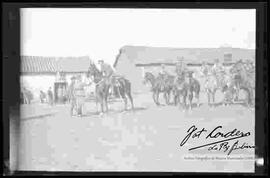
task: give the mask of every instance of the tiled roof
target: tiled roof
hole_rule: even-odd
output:
[[[56,62],[55,58],[51,57],[32,56],[22,56],[21,59],[21,72],[26,73],[54,73],[58,71],[59,69],[59,68]]]
[[[57,71],[68,72],[86,72],[87,70],[91,60],[88,56],[78,57],[51,57],[31,56],[21,56],[21,72],[24,73],[56,73]]]

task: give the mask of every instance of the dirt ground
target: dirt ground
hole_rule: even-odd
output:
[[[254,160],[239,161],[203,160],[188,160],[184,159],[185,156],[198,155],[214,155],[227,156],[223,151],[211,152],[204,148],[188,151],[189,148],[211,142],[202,137],[191,139],[181,148],[180,143],[186,135],[189,128],[194,125],[199,129],[205,128],[210,131],[218,126],[222,126],[222,131],[227,132],[235,129],[252,134],[248,137],[239,139],[239,142],[246,142],[251,145],[254,145],[255,131],[254,132],[255,113],[254,109],[250,109],[238,104],[226,106],[209,107],[206,103],[206,95],[201,93],[201,106],[195,108],[191,111],[186,111],[173,105],[169,106],[165,105],[157,106],[154,104],[150,93],[134,95],[135,110],[123,111],[124,105],[121,101],[110,104],[110,111],[102,115],[98,115],[95,103],[91,102],[84,105],[84,117],[71,117],[69,114],[70,104],[53,106],[54,114],[45,117],[28,119],[21,120],[19,154],[19,170],[75,171],[163,171],[192,172],[196,171],[233,172],[254,172]],[[243,150],[236,150],[230,155],[254,155],[254,149],[245,149]],[[217,95],[217,102],[222,99],[221,93]],[[162,95],[159,102],[164,103]]]

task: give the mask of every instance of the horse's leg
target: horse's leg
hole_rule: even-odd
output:
[[[134,109],[133,98],[130,91],[129,93],[128,91],[127,95],[129,99],[131,104],[132,110]]]
[[[197,103],[197,107],[201,106],[200,105],[200,99],[199,92],[197,92],[196,95]]]
[[[104,113],[104,102],[102,98],[100,101],[101,111],[101,113]]]
[[[208,103],[208,107],[210,105],[211,99],[210,91],[207,90],[206,92],[207,92]]]
[[[160,105],[159,100],[159,91],[157,91],[156,94],[156,101],[157,105]]]
[[[197,102],[197,108],[200,104],[200,98],[199,96],[200,92],[199,94],[200,90],[201,89],[197,88],[195,94],[195,95]]]
[[[132,110],[134,109],[133,98],[131,94],[131,84],[126,82],[127,84],[125,88],[126,88],[126,93],[130,101]]]
[[[173,92],[173,98],[174,96],[173,100],[174,98],[174,103],[175,107],[177,104],[178,96],[176,91]]]
[[[123,87],[121,87],[119,88],[120,94],[124,102],[124,110],[127,110],[127,97],[125,96],[125,92]]]
[[[155,104],[157,104],[156,99],[156,93],[157,92],[153,91],[152,96],[153,99]]]
[[[108,96],[107,96],[105,97],[104,98],[104,102],[106,111],[104,112],[108,112]]]
[[[188,94],[185,90],[183,97],[183,106],[185,110],[187,107],[187,105],[186,100],[188,95],[186,94]]]
[[[189,94],[189,108],[191,111],[192,107],[192,101],[193,97],[193,93],[192,90]]]
[[[215,102],[215,95],[216,91],[215,89],[212,93],[212,100],[214,107],[216,103]]]
[[[166,90],[163,94],[164,99],[166,104],[167,104],[167,94]]]
[[[170,102],[171,94],[171,90],[169,90],[168,93],[167,103],[169,106]]]
[[[239,95],[240,89],[238,84],[237,83],[236,90],[236,94],[234,100],[234,101],[238,101],[239,99]]]

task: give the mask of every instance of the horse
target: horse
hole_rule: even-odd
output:
[[[104,78],[101,71],[100,72],[94,63],[90,63],[90,66],[88,70],[87,77],[93,77],[93,80],[96,85],[95,94],[96,100],[96,104],[97,106],[99,102],[101,106],[101,111],[103,114],[104,110],[104,105],[105,107],[106,112],[108,112],[108,100],[109,92],[110,88],[114,87],[115,94],[118,90],[117,94],[121,96],[124,101],[125,106],[125,110],[127,110],[127,96],[129,99],[131,104],[132,110],[134,109],[133,98],[131,94],[131,85],[130,81],[121,76],[117,76],[113,75],[110,79],[108,78]]]
[[[231,75],[232,73],[233,84],[236,89],[236,99],[238,99],[238,94],[240,90],[244,90],[247,94],[246,103],[247,105],[251,105],[254,104],[254,100],[255,84],[255,71],[251,72],[248,72],[245,68],[242,63],[235,63],[230,70]]]
[[[186,106],[186,100],[188,93],[188,84],[185,80],[184,76],[177,76],[174,81],[173,91],[174,99],[174,104],[177,105],[178,103],[180,107],[180,97],[183,97],[183,104],[185,108]]]
[[[166,74],[168,75],[161,77],[162,76],[155,77],[152,73],[148,72],[146,72],[144,76],[144,84],[148,83],[148,81],[151,85],[151,90],[153,93],[152,97],[156,105],[160,105],[159,100],[159,94],[161,93],[165,94],[163,95],[166,103],[168,106],[170,103],[170,95],[173,88],[173,86],[174,76]]]
[[[192,109],[192,102],[194,95],[197,100],[197,101],[196,105],[199,106],[199,99],[200,87],[201,89],[199,81],[193,77],[193,73],[191,70],[189,73],[188,71],[187,82],[188,90],[186,91],[188,91],[187,95],[189,102],[189,108]]]

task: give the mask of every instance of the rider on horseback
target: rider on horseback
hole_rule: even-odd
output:
[[[104,60],[99,60],[98,63],[100,65],[100,69],[104,78],[103,79],[107,84],[111,86],[110,88],[111,88],[110,94],[113,94],[114,92],[114,85],[115,87],[113,80],[112,75],[113,77],[114,72],[113,68],[108,64],[103,61]]]
[[[212,73],[216,75],[221,73],[225,72],[225,70],[223,66],[220,62],[219,59],[215,59],[214,62],[214,64],[211,71],[212,71]]]
[[[176,64],[176,70],[175,68],[176,75],[175,82],[180,81],[178,80],[183,80],[185,77],[186,72],[188,71],[184,63],[183,62],[183,56],[180,60],[179,58]]]
[[[161,80],[160,79],[161,84],[160,82],[161,86],[161,88],[164,88],[166,86],[166,82],[168,75],[168,73],[165,69],[165,65],[163,64],[161,64],[161,70],[159,72],[159,76]]]
[[[202,65],[200,70],[202,75],[206,77],[208,75],[210,70],[209,67],[205,61],[204,62],[203,60]]]

